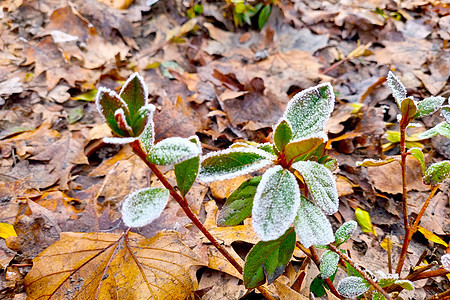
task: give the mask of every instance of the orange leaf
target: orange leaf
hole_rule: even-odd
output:
[[[194,265],[205,265],[195,253],[182,243],[178,233],[166,231],[158,234],[149,240],[135,233],[128,233],[121,235],[105,233],[61,233],[61,239],[53,244],[36,257],[33,261],[33,267],[25,279],[25,286],[29,299],[170,299],[184,299],[189,297],[197,287],[197,282],[191,279],[189,268]]]

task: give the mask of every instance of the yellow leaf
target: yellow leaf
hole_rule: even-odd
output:
[[[417,230],[420,232],[424,235],[427,240],[443,245],[448,248],[448,244],[443,240],[439,237],[430,231],[418,225]]]
[[[368,212],[363,210],[359,208],[358,207],[355,211],[355,216],[356,220],[361,228],[362,228],[363,232],[369,233],[373,233],[376,237],[377,236],[376,232],[372,224],[370,216]]]
[[[0,238],[6,239],[11,236],[17,236],[17,235],[14,229],[13,225],[11,225],[7,223],[0,223]]]
[[[384,238],[381,243],[381,247],[386,251],[388,252],[392,252],[393,244],[392,240],[389,238]]]
[[[191,278],[190,267],[194,265],[199,266],[205,265],[195,253],[181,241],[180,235],[176,232],[164,231],[149,239],[134,233],[117,234],[101,233],[61,233],[61,239],[50,246],[33,260],[33,267],[24,280],[28,299],[135,299],[182,299],[191,298],[197,286],[196,280]]]

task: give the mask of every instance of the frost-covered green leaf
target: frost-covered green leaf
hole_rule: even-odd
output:
[[[428,139],[439,134],[444,136],[448,138],[450,138],[450,124],[446,122],[441,122],[443,123],[440,123],[434,127],[418,135],[418,138],[423,139]]]
[[[417,111],[417,106],[415,102],[412,97],[409,97],[402,100],[400,108],[400,113],[401,111],[402,118],[400,122],[407,122],[403,125],[407,125],[411,120],[416,113]]]
[[[450,123],[450,106],[448,105],[444,106],[442,106],[441,113],[441,114],[444,118],[447,123]]]
[[[440,161],[442,162],[435,163],[429,166],[425,173],[424,177],[423,179],[425,184],[435,185],[440,183],[450,175],[450,161]]]
[[[408,280],[397,280],[395,283],[403,288],[407,290],[412,291],[414,290],[414,286],[413,282],[412,282]]]
[[[192,142],[188,139],[179,137],[172,137],[163,140],[156,144],[151,150],[147,157],[147,160],[152,163],[159,165],[166,165],[179,163],[183,160],[189,159],[193,157],[202,154],[197,144]]]
[[[129,109],[130,115],[132,117],[130,121],[133,128],[136,121],[139,116],[139,112],[140,108],[145,106],[148,101],[148,91],[144,81],[143,77],[136,72],[131,75],[123,85],[119,95],[124,101]]]
[[[296,232],[301,243],[307,248],[313,245],[326,245],[335,241],[334,234],[330,223],[324,213],[318,207],[302,196],[301,197],[301,204],[298,210],[294,223]]]
[[[365,279],[360,277],[351,276],[349,277],[344,278],[338,283],[337,288],[337,290],[341,296],[348,297],[356,297],[361,295],[369,289],[370,285]]]
[[[384,160],[366,159],[362,161],[357,161],[356,164],[357,166],[368,167],[372,167],[385,165],[397,160],[394,158],[388,158]]]
[[[289,102],[284,113],[283,118],[290,122],[293,133],[293,140],[297,140],[317,133],[323,130],[325,124],[334,108],[334,104],[335,98],[333,89],[330,83],[324,83],[305,90],[295,95]]]
[[[431,114],[437,111],[442,105],[446,98],[439,96],[436,97],[432,96],[420,101],[417,105],[417,111],[413,118],[418,118],[426,116]]]
[[[252,211],[253,203],[254,196],[255,196],[257,187],[261,179],[261,176],[256,176],[242,183],[227,199],[218,216],[217,221],[217,226],[233,226],[237,225],[241,222],[246,218],[251,215]]]
[[[298,140],[290,143],[286,145],[284,151],[287,163],[288,162],[305,159],[309,156],[327,139],[326,135],[322,132],[318,133],[320,134],[315,135],[303,140]]]
[[[96,98],[96,105],[99,112],[104,121],[106,122],[113,132],[120,136],[127,136],[127,132],[119,127],[116,120],[115,116],[117,110],[121,109],[125,114],[129,116],[129,111],[125,102],[115,92],[107,88],[99,87]]]
[[[260,241],[251,249],[247,256],[243,272],[243,277],[244,283],[247,288],[254,288],[265,283],[266,274],[270,284],[283,273],[286,265],[289,261],[295,247],[295,233],[289,230],[276,240],[268,241]]]
[[[389,87],[391,90],[392,94],[398,105],[398,107],[401,107],[401,103],[407,96],[407,91],[405,87],[400,81],[399,79],[393,72],[389,71],[387,78],[387,82]]]
[[[384,272],[380,271],[375,272],[378,274],[378,279],[377,284],[381,287],[383,288],[391,285],[395,283],[399,279],[399,275],[394,273],[395,274],[387,274],[387,276]]]
[[[289,227],[294,220],[300,204],[300,191],[295,177],[292,173],[278,165],[267,170],[263,175],[256,192],[253,203],[252,213],[253,227],[258,236],[264,241],[268,241],[276,239],[282,235]]]
[[[274,155],[274,151],[273,146],[271,143],[262,143],[264,144],[259,144],[255,147],[258,149],[262,150],[266,152],[270,155]]]
[[[357,222],[352,220],[347,222],[346,222],[337,229],[335,233],[336,246],[338,246],[342,244],[348,240],[350,238],[357,226]]]
[[[322,276],[324,278],[328,278],[334,274],[337,270],[339,262],[339,255],[336,253],[329,250],[326,250],[322,255],[320,260],[320,264],[319,268]]]
[[[332,174],[325,166],[313,161],[300,161],[293,164],[292,168],[299,172],[304,179],[314,203],[319,207],[327,214],[332,214],[338,211],[339,202],[336,184]]]
[[[168,201],[170,195],[169,190],[162,188],[146,188],[137,191],[127,196],[127,197],[124,201],[122,208],[122,218],[125,224],[130,227],[141,227],[147,225],[160,216]]]
[[[200,156],[195,156],[195,157],[185,160],[177,164],[175,164],[174,169],[175,177],[176,175],[177,186],[179,190],[182,195],[186,195],[189,191],[193,184],[197,178],[200,168]]]
[[[201,169],[199,176],[199,180],[206,182],[212,182],[210,181],[229,179],[252,172],[262,168],[270,164],[274,157],[262,150],[240,147],[238,148],[232,148],[216,152],[212,152],[202,158]]]
[[[450,254],[444,254],[441,258],[441,263],[442,265],[445,270],[450,271]]]
[[[287,120],[281,120],[275,128],[273,136],[275,146],[276,146],[279,151],[282,151],[292,138],[292,129],[290,125]]]
[[[155,110],[155,106],[151,104],[145,105],[148,109],[147,123],[145,127],[139,137],[139,141],[141,146],[141,148],[143,148],[147,154],[150,153],[154,145],[155,135],[154,130],[154,126],[153,115]]]
[[[422,150],[419,148],[412,148],[408,150],[408,154],[409,152],[415,158],[419,161],[420,165],[421,165],[422,173],[423,175],[425,172],[426,166],[424,156]]]
[[[371,221],[371,219],[369,214],[367,211],[363,210],[360,208],[356,208],[355,212],[355,216],[356,220],[363,231],[364,232],[368,233],[372,233],[376,234],[375,230]]]

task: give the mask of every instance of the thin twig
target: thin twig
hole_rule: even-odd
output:
[[[387,239],[387,244],[388,262],[388,269],[389,273],[392,273],[392,243],[389,235],[385,238]]]
[[[400,277],[401,272],[406,256],[409,243],[408,238],[410,231],[409,223],[408,218],[407,186],[406,177],[406,159],[407,155],[405,143],[406,139],[406,128],[407,124],[403,125],[401,121],[400,128],[400,144],[401,158],[402,182],[402,199],[403,213],[403,217],[405,232],[403,244],[401,252],[397,266],[396,271]]]
[[[173,186],[169,183],[165,177],[157,167],[153,164],[147,161],[146,154],[140,146],[139,141],[135,141],[130,144],[135,154],[139,156],[156,176],[160,181],[169,191],[171,195],[178,203],[189,218],[194,224],[205,236],[213,245],[233,266],[241,275],[243,272],[243,268],[232,256],[211,234],[204,226],[190,208],[185,198],[181,196]],[[271,300],[276,300],[264,287],[261,286],[257,288],[265,298]]]
[[[427,299],[428,300],[434,300],[445,299],[449,299],[450,297],[450,289],[447,290],[441,293],[433,295],[433,296]]]
[[[434,185],[436,186],[433,186],[427,198],[421,208],[412,226],[407,229],[409,230],[406,231],[404,240],[401,253],[399,259],[398,266],[397,264],[396,272],[400,275],[407,253],[407,251],[408,247],[413,235],[417,230],[417,228],[421,218],[426,210],[431,200],[437,191],[439,185]]]
[[[334,252],[338,254],[342,260],[343,260],[353,267],[362,277],[380,293],[388,300],[392,300],[392,297],[385,291],[365,272],[351,260],[348,256],[337,249],[335,245],[329,244],[329,249]]]

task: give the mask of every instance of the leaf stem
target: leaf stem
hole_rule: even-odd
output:
[[[410,228],[408,218],[407,186],[406,175],[406,159],[407,155],[405,141],[406,143],[406,130],[407,124],[404,124],[404,122],[400,122],[400,144],[401,160],[400,165],[401,163],[402,177],[402,198],[403,214],[403,218],[405,233],[403,244],[401,252],[397,266],[396,271],[400,276],[403,265],[406,257],[409,241],[407,241],[407,237],[409,236],[410,232]]]
[[[132,148],[134,153],[139,156],[156,176],[164,186],[164,187],[168,189],[171,195],[178,203],[189,218],[194,224],[205,236],[213,245],[233,266],[241,275],[243,272],[243,268],[232,256],[211,234],[204,226],[190,208],[188,203],[184,197],[180,195],[176,189],[171,185],[155,164],[148,162],[146,158],[147,156],[143,149],[141,147],[139,141],[135,141],[129,144]],[[275,300],[274,297],[263,287],[261,286],[257,288],[265,298],[271,300]]]
[[[437,191],[439,185],[434,185],[436,186],[432,186],[431,190],[427,198],[421,208],[412,226],[407,229],[409,230],[406,231],[404,240],[398,264],[396,269],[396,273],[400,274],[402,268],[407,254],[407,251],[408,247],[413,235],[417,230],[418,225],[431,200]]]
[[[314,246],[311,246],[309,249],[310,258],[311,258],[318,268],[320,268],[320,260]],[[327,285],[332,293],[337,297],[340,299],[342,299],[342,298],[336,289],[330,278],[325,278],[324,280]],[[304,246],[303,248],[300,248],[303,250]],[[303,251],[306,253],[308,252]]]
[[[338,254],[342,260],[343,260],[353,267],[357,272],[379,292],[388,300],[392,300],[392,297],[385,291],[369,276],[345,254],[340,251],[337,247],[332,244],[329,244],[328,246],[330,250]]]

